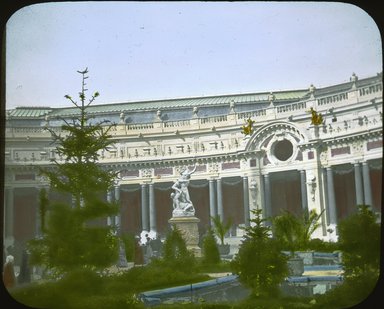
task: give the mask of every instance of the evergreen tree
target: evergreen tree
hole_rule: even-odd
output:
[[[270,231],[270,227],[265,225],[266,219],[262,219],[261,209],[251,210],[255,217],[251,220],[251,226],[244,229],[246,234],[238,253],[231,263],[232,269],[239,277],[239,281],[252,290],[252,296],[258,298],[275,297],[279,292],[279,285],[288,274],[287,257],[281,251],[281,246],[277,240],[269,237]]]
[[[202,263],[207,264],[211,265],[220,263],[221,259],[220,260],[220,255],[214,232],[212,229],[208,229],[207,233],[204,238],[203,241],[203,256]]]
[[[117,205],[105,201],[103,197],[112,187],[116,174],[101,167],[98,163],[101,150],[107,150],[112,143],[109,132],[113,125],[105,121],[91,123],[86,111],[100,93],[95,92],[87,102],[86,95],[86,82],[88,70],[83,71],[78,71],[82,77],[82,87],[79,93],[79,103],[68,95],[64,96],[78,109],[78,116],[74,116],[71,120],[62,119],[61,133],[57,133],[54,129],[48,128],[53,138],[53,142],[56,146],[56,153],[60,159],[53,159],[54,168],[41,170],[41,173],[49,179],[51,189],[58,192],[72,195],[73,204],[67,204],[63,202],[49,202],[45,192],[41,192],[40,199],[40,214],[42,230],[42,237],[30,241],[31,262],[38,265],[44,265],[53,271],[64,273],[74,269],[102,269],[110,265],[118,259],[118,240],[111,227],[107,227],[94,223],[99,220],[116,214],[118,209]]]
[[[167,235],[163,247],[163,256],[162,263],[176,270],[179,270],[185,272],[192,272],[195,268],[196,264],[196,260],[193,253],[187,249],[186,243],[184,239],[181,231],[174,225]]]

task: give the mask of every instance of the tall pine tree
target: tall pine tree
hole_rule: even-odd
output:
[[[42,174],[49,179],[51,191],[72,195],[72,203],[56,202],[50,202],[43,190],[40,197],[40,213],[42,228],[42,236],[30,242],[31,262],[37,265],[42,265],[55,272],[64,273],[77,269],[104,269],[118,260],[118,239],[114,232],[112,227],[96,223],[117,213],[118,209],[116,204],[105,201],[106,192],[112,188],[116,174],[112,171],[104,169],[98,162],[101,151],[108,150],[112,143],[110,131],[114,125],[106,121],[91,123],[87,111],[89,107],[100,94],[96,91],[88,100],[86,96],[86,82],[88,70],[78,71],[82,78],[82,84],[78,102],[69,95],[65,96],[75,107],[79,111],[71,120],[61,119],[63,123],[59,134],[52,129],[47,127],[53,138],[53,142],[56,146],[56,155],[61,159],[52,159],[54,168],[42,170]]]
[[[237,254],[231,262],[233,272],[239,275],[239,281],[252,290],[251,297],[258,298],[269,298],[279,296],[279,286],[288,274],[287,257],[281,252],[281,248],[279,242],[269,236],[271,228],[264,223],[268,220],[262,218],[262,209],[256,209],[251,211],[254,216],[251,220],[251,226],[245,228],[246,234]]]

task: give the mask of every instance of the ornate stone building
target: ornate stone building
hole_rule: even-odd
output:
[[[313,236],[325,239],[335,238],[337,222],[354,211],[357,204],[370,204],[376,212],[381,212],[382,150],[382,74],[359,80],[354,73],[349,82],[326,87],[284,91],[227,95],[95,105],[89,108],[89,114],[96,120],[108,119],[117,124],[113,132],[114,148],[101,153],[100,165],[120,171],[114,191],[106,193],[106,198],[120,200],[121,212],[117,218],[110,218],[106,224],[116,221],[123,231],[138,234],[145,230],[165,235],[172,214],[171,187],[182,167],[198,165],[189,185],[190,195],[200,222],[199,230],[203,233],[210,223],[210,216],[219,215],[225,220],[230,217],[234,223],[230,236],[242,235],[239,226],[248,225],[252,208],[262,208],[265,216],[275,216],[285,209],[297,213],[314,209],[319,213],[324,210],[320,227]],[[39,233],[38,207],[38,190],[48,185],[47,180],[39,177],[39,167],[50,167],[50,159],[57,157],[49,132],[45,130],[47,126],[59,132],[62,119],[70,119],[77,110],[73,108],[20,107],[6,111],[5,178],[5,246],[21,244]],[[312,107],[323,115],[325,124],[318,127],[311,126],[308,110]],[[248,118],[255,120],[253,135],[245,137],[240,128]],[[71,201],[71,197],[63,197],[50,190],[50,198]]]

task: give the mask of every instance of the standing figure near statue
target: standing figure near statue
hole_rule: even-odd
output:
[[[192,202],[190,198],[188,187],[191,176],[191,174],[195,172],[196,168],[196,164],[192,170],[185,168],[181,171],[180,176],[176,182],[174,183],[172,187],[175,191],[170,195],[173,200],[173,217],[191,216],[195,216],[195,210]]]
[[[14,268],[14,258],[12,255],[8,255],[6,258],[6,262],[3,267],[3,280],[4,286],[8,289],[12,288],[15,286],[16,282],[16,278]]]

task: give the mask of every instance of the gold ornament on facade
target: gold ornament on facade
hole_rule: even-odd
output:
[[[246,121],[246,125],[245,125],[241,127],[242,131],[243,134],[247,136],[252,134],[254,132],[253,128],[253,124],[256,122],[250,119],[252,118],[248,118]]]
[[[311,113],[311,125],[313,125],[317,126],[323,124],[324,120],[323,121],[323,117],[321,113],[319,113],[311,107],[309,113]]]

